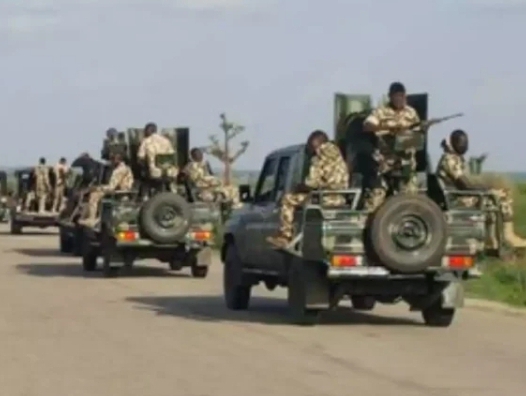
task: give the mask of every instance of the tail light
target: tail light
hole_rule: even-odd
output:
[[[138,235],[136,232],[132,231],[122,231],[118,233],[117,232],[116,238],[117,236],[117,240],[122,241],[131,242],[129,241],[134,241],[138,239]]]
[[[192,231],[194,232],[190,232],[190,239],[201,242],[203,241],[207,241],[211,239],[212,239],[212,233],[209,231]]]
[[[464,269],[473,267],[474,263],[474,261],[473,257],[469,256],[450,256],[448,257],[447,258],[447,265],[449,268],[456,269]]]
[[[333,255],[331,258],[331,265],[335,267],[352,267],[357,266],[361,264],[359,261],[358,257],[349,255]]]

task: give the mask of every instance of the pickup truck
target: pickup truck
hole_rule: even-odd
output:
[[[372,310],[376,303],[393,304],[404,300],[413,311],[420,311],[427,326],[446,327],[452,323],[457,308],[463,306],[463,282],[479,275],[476,265],[484,250],[486,213],[483,203],[484,191],[454,191],[445,189],[430,170],[426,139],[420,140],[417,171],[422,186],[416,194],[392,193],[373,214],[364,210],[363,186],[360,181],[364,167],[358,164],[364,157],[359,150],[368,146],[351,139],[363,139],[364,133],[350,129],[337,142],[353,173],[350,188],[337,192],[346,197],[346,204],[340,207],[324,207],[322,197],[328,191],[312,191],[303,206],[297,209],[295,216],[295,238],[286,249],[276,249],[265,240],[278,232],[280,199],[304,179],[310,163],[303,144],[277,150],[266,156],[254,193],[246,186],[242,186],[245,205],[242,209],[234,211],[225,226],[221,257],[224,264],[223,282],[224,296],[227,307],[233,310],[248,310],[252,287],[262,283],[270,290],[282,285],[288,289],[288,304],[293,322],[303,324],[316,324],[321,312],[336,307],[344,297],[349,297],[355,310]],[[469,208],[458,203],[467,195],[477,200],[478,205]],[[368,113],[360,112],[361,121],[352,125],[361,126]]]

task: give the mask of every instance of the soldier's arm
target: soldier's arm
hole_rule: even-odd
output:
[[[112,174],[108,184],[106,185],[101,186],[101,190],[104,192],[111,192],[115,191],[117,187],[121,182],[122,181],[125,174],[122,170],[116,170],[118,169],[114,170]]]
[[[381,120],[380,113],[379,109],[374,109],[371,113],[365,120],[363,129],[367,132],[376,132],[382,130],[382,125]]]
[[[145,159],[146,155],[146,147],[144,139],[141,143],[137,152],[137,155],[138,159],[143,160]]]
[[[312,189],[316,189],[320,188],[322,183],[323,169],[323,164],[318,158],[314,158],[310,166],[308,174],[304,182],[306,186]]]
[[[479,189],[482,187],[469,180],[464,170],[464,167],[461,161],[459,161],[456,157],[448,155],[444,160],[443,170],[453,181],[458,189],[463,190],[474,190]]]

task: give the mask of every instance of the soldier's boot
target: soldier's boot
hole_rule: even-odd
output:
[[[509,244],[514,248],[520,248],[518,249],[526,248],[526,239],[524,239],[520,237],[516,234],[514,229],[514,225],[512,221],[507,221],[503,223],[503,234],[504,238],[508,244]]]

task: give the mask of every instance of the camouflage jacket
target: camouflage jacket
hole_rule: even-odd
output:
[[[309,173],[305,181],[306,185],[314,189],[326,189],[335,190],[348,188],[349,184],[349,171],[347,165],[344,160],[338,147],[333,142],[328,142],[321,145],[313,158],[309,169]]]
[[[137,153],[137,157],[142,160],[146,159],[149,161],[154,161],[156,155],[170,154],[174,154],[175,152],[172,144],[168,138],[164,136],[157,133],[155,133],[145,138],[143,141],[142,141]]]
[[[133,175],[131,170],[125,163],[121,162],[113,171],[110,179],[108,184],[100,187],[103,192],[126,191],[130,191],[132,189],[134,181]]]
[[[363,122],[377,126],[384,122],[387,126],[392,127],[399,126],[403,128],[408,128],[412,125],[420,121],[419,117],[416,111],[413,107],[406,105],[402,110],[398,111],[389,105],[388,104],[377,107]],[[388,132],[386,131],[378,131],[378,133]]]
[[[45,191],[51,191],[51,185],[49,177],[49,167],[45,165],[38,165],[34,168],[35,178],[35,189],[40,192]]]
[[[461,178],[466,176],[466,170],[465,161],[464,157],[455,153],[450,150],[445,150],[440,159],[437,166],[436,174],[439,179],[448,187],[452,187],[456,188],[458,183],[456,182]]]
[[[185,172],[190,180],[196,187],[200,189],[213,188],[221,185],[221,181],[217,177],[210,175],[207,162],[205,161],[195,162],[197,161],[191,161],[186,165]]]
[[[59,164],[56,164],[53,170],[56,178],[56,187],[60,187],[65,185],[67,175],[69,171],[69,167],[67,165],[58,163]]]

